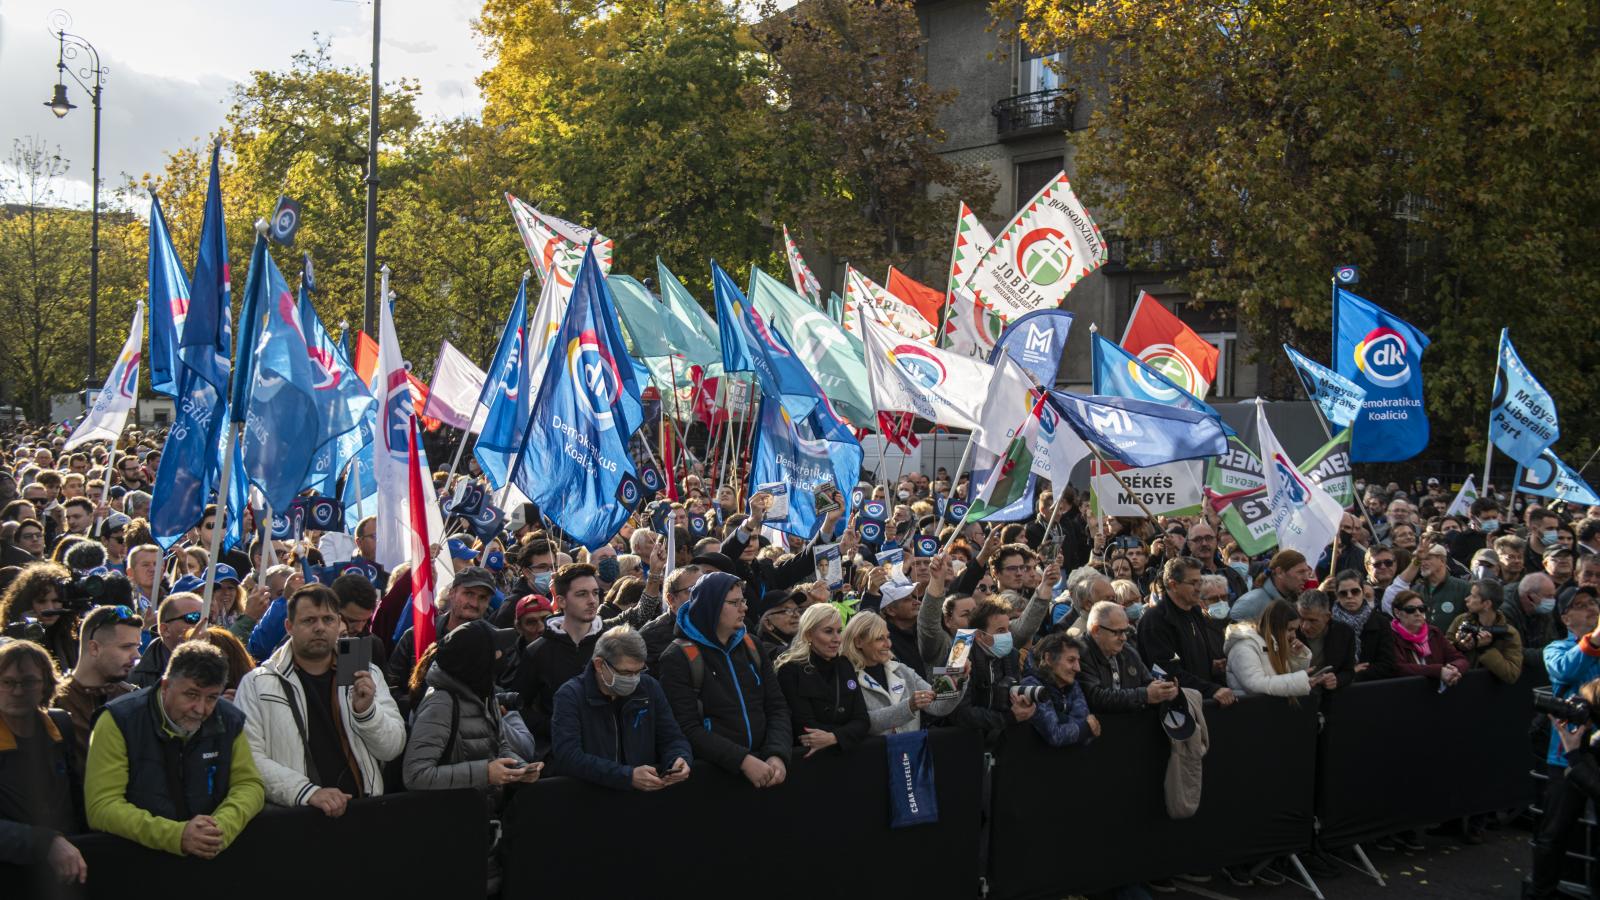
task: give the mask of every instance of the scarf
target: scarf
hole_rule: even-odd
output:
[[[1333,603],[1330,610],[1332,619],[1350,627],[1358,636],[1375,609],[1372,603],[1364,603],[1360,611],[1355,613],[1348,612],[1337,603]]]
[[[1430,653],[1429,629],[1425,624],[1418,635],[1405,630],[1398,619],[1391,619],[1391,628],[1394,634],[1405,643],[1414,654],[1419,662],[1426,662]]]

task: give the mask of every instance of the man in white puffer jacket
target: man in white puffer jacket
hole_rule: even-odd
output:
[[[262,665],[243,676],[234,703],[246,713],[245,734],[265,785],[266,801],[283,806],[313,805],[332,818],[341,815],[350,799],[383,794],[382,764],[401,755],[406,743],[405,725],[376,665],[354,675],[354,685],[338,686],[334,652],[341,625],[337,595],[324,585],[316,584],[300,588],[288,598],[286,627],[289,637]]]

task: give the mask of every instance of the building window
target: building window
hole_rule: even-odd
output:
[[[1014,208],[1020,208],[1026,203],[1063,169],[1063,157],[1050,157],[1043,159],[1021,162],[1016,165]]]
[[[1020,66],[1018,82],[1019,93],[1025,94],[1043,91],[1051,91],[1060,89],[1060,75],[1054,66],[1059,63],[1061,53],[1040,54],[1023,44],[1020,55]]]
[[[1234,383],[1234,352],[1237,345],[1237,332],[1199,332],[1198,336],[1219,349],[1216,377],[1209,395],[1216,400],[1235,396]]]

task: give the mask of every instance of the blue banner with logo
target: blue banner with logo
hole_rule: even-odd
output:
[[[1227,452],[1227,436],[1217,420],[1193,410],[1119,397],[1079,395],[1063,391],[1052,391],[1049,396],[1052,403],[1082,438],[1108,456],[1132,467],[1149,467],[1179,460],[1216,457]]]
[[[1423,404],[1422,354],[1430,342],[1427,336],[1410,324],[1365,299],[1341,288],[1335,288],[1333,318],[1335,370],[1367,393],[1353,430],[1351,449],[1353,462],[1387,462],[1408,460],[1422,451],[1429,441],[1430,425]]]
[[[1519,492],[1586,505],[1600,504],[1600,496],[1583,479],[1579,473],[1573,470],[1557,457],[1555,453],[1547,449],[1535,460],[1533,466],[1519,467],[1515,488]]]
[[[1097,332],[1091,336],[1092,354],[1092,390],[1097,395],[1124,398],[1199,412],[1215,420],[1229,437],[1236,434],[1215,409],[1112,341]]]
[[[512,471],[512,482],[571,539],[592,550],[607,541],[631,514],[631,507],[616,499],[625,479],[637,482],[635,466],[628,452],[628,440],[644,420],[639,386],[606,285],[590,248],[584,254],[563,321],[555,336],[550,365],[535,397],[519,455]]]
[[[479,400],[488,409],[481,432],[474,446],[473,454],[493,488],[498,490],[503,487],[530,415],[530,391],[540,387],[526,384],[531,375],[529,348],[526,336],[527,325],[526,298],[527,275],[523,275]]]
[[[1008,352],[1008,357],[1027,371],[1047,390],[1055,385],[1061,359],[1074,317],[1072,313],[1059,309],[1040,309],[1028,313],[1007,325],[1000,339],[991,351],[988,362],[993,366],[1002,351]]]
[[[761,484],[782,483],[790,486],[786,517],[764,522],[785,533],[809,539],[816,533],[821,521],[815,510],[815,492],[832,486],[840,492],[844,503],[841,519],[848,521],[852,509],[849,489],[859,475],[863,456],[862,448],[826,401],[821,401],[805,416],[795,420],[777,398],[765,395],[761,401],[759,418],[753,444],[750,478],[751,493]]]
[[[1560,433],[1555,405],[1552,397],[1521,361],[1510,340],[1507,329],[1503,328],[1500,336],[1499,359],[1491,404],[1489,435],[1495,446],[1525,467],[1534,467],[1542,453],[1558,440]]]
[[[890,828],[898,828],[937,823],[939,818],[932,756],[928,748],[928,737],[925,729],[887,735],[887,758],[889,773]]]
[[[1339,429],[1348,428],[1359,414],[1366,395],[1365,390],[1341,375],[1317,363],[1285,343],[1283,347],[1310,397],[1318,405],[1329,425]]]
[[[148,305],[151,314],[149,366],[152,391],[177,399],[179,374],[177,368],[181,347],[181,333],[189,305],[189,281],[172,243],[158,199],[152,191],[147,263]]]

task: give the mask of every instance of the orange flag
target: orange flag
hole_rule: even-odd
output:
[[[941,313],[946,300],[945,293],[917,282],[892,266],[889,270],[886,288],[891,294],[916,309],[920,315],[937,329]]]

